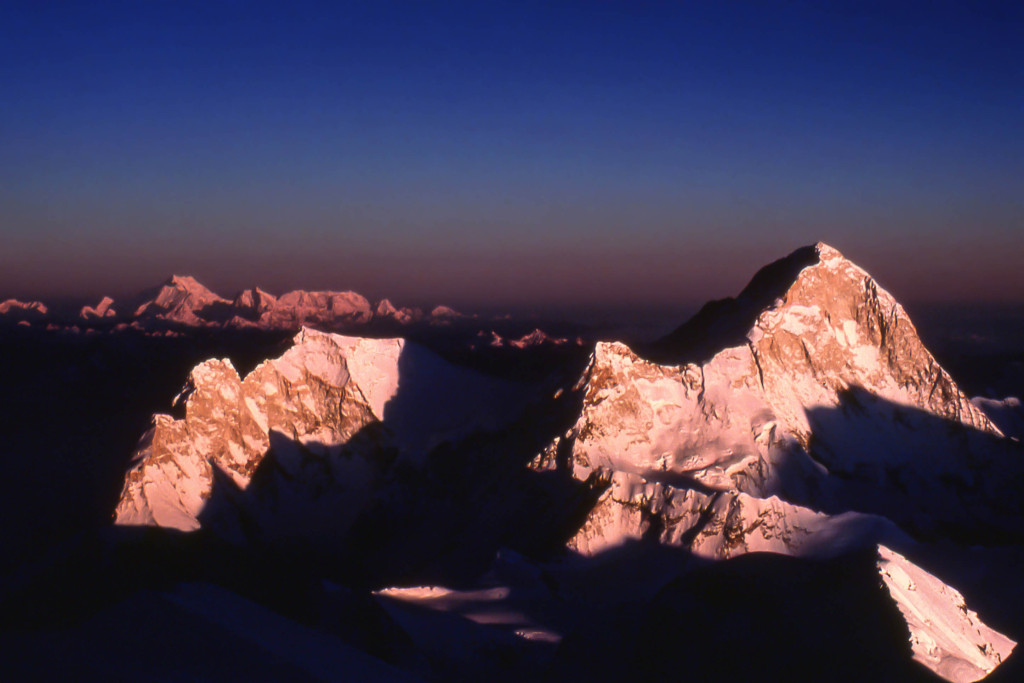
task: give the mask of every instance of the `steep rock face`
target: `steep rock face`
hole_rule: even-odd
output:
[[[185,400],[185,418],[177,421],[166,415],[156,415],[153,427],[142,440],[116,511],[118,524],[150,524],[181,529],[196,529],[218,473],[242,490],[276,439],[281,443],[275,450],[278,464],[288,470],[302,467],[303,444],[317,451],[328,468],[345,468],[349,465],[340,448],[359,431],[382,417],[385,404],[397,388],[397,362],[404,343],[399,339],[365,340],[303,330],[296,338],[296,344],[280,358],[262,363],[242,381],[229,361],[209,360],[193,370],[190,380],[191,392]]]
[[[819,263],[818,244],[801,248],[759,270],[738,296],[709,302],[690,319],[670,334],[654,343],[648,351],[651,358],[664,363],[704,363],[722,349],[743,344],[749,331],[760,313],[786,292],[803,268]]]
[[[904,309],[864,271],[827,245],[817,244],[818,263],[803,269],[782,297],[760,315],[747,337],[772,405],[792,424],[802,427],[799,412],[818,405],[836,406],[838,394],[851,387],[860,387],[885,400],[914,407],[976,429],[998,433],[982,412],[975,408],[925,348]]]
[[[699,557],[722,560],[752,552],[769,552],[809,558],[832,558],[854,550],[873,547],[879,542],[906,543],[910,539],[892,523],[881,517],[852,512],[831,516],[785,502],[777,497],[760,498],[740,492],[714,492],[678,487],[617,471],[611,477],[608,489],[567,546],[584,555],[594,555],[630,540],[654,539],[663,544],[685,547]]]

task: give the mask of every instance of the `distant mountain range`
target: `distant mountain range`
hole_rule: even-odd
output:
[[[296,331],[304,325],[327,329],[345,329],[382,322],[404,325],[419,323],[443,324],[466,316],[442,305],[426,312],[417,308],[401,308],[384,299],[374,304],[355,292],[315,291],[295,290],[278,297],[258,288],[246,289],[230,299],[220,296],[190,276],[174,275],[161,284],[121,303],[105,296],[94,306],[83,306],[75,318],[53,316],[42,301],[24,302],[12,299],[0,303],[0,321],[31,324],[43,322],[66,325],[109,326],[119,324],[149,327],[160,324],[185,327],[225,327],[243,329],[252,328],[265,330]]]

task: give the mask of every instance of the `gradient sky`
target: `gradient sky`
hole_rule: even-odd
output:
[[[766,2],[446,2],[290,3],[145,1],[69,3],[29,1],[0,4],[0,298],[127,293],[154,284],[173,272],[190,273],[227,296],[242,287],[351,289],[404,303],[448,303],[464,307],[689,304],[736,293],[759,266],[803,244],[826,240],[870,271],[900,299],[1024,302],[1024,14],[1022,3]]]

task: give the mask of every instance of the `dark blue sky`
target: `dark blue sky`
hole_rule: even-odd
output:
[[[344,3],[5,2],[0,14],[0,297],[133,291],[178,271],[191,273],[227,295],[244,286],[355,289],[373,297],[474,306],[688,304],[737,292],[758,266],[808,242],[827,240],[872,272],[902,300],[1024,300],[1024,14],[1019,3],[922,3],[401,2]]]

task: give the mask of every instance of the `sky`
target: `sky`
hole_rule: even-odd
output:
[[[0,8],[0,299],[125,294],[156,284],[172,273],[191,274],[225,296],[254,284],[278,293],[291,289],[350,289],[403,304],[445,303],[471,309],[688,306],[739,292],[758,267],[805,244],[827,241],[869,271],[900,300],[1024,303],[1024,8],[1011,3],[885,2],[454,2],[290,3],[145,1],[70,3],[9,0]]]

